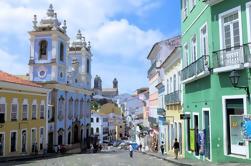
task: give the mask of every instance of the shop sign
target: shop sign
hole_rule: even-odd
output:
[[[244,138],[246,140],[251,140],[251,115],[245,115],[243,118],[243,125],[242,123]]]

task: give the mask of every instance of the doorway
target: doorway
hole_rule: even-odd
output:
[[[182,123],[178,123],[179,125],[179,139],[178,139],[180,147],[179,146],[180,150],[180,154],[182,154]]]
[[[4,152],[4,145],[5,147],[4,140],[4,134],[1,134],[0,132],[0,156],[3,156]]]
[[[79,129],[77,125],[75,125],[74,128],[74,143],[78,143],[79,141],[78,134],[79,136],[78,132],[79,133],[78,131]]]
[[[209,111],[207,110],[203,112],[204,118],[204,125],[205,141],[205,157],[209,160],[211,159],[210,152],[211,154],[210,143],[211,145],[210,141],[211,143],[210,136],[211,131],[210,124],[210,118]]]
[[[226,133],[226,149],[227,154],[233,154],[237,155],[246,156],[247,154],[247,146],[248,146],[245,140],[244,139],[242,131],[242,125],[244,110],[244,104],[243,99],[226,99],[226,103],[225,104],[226,108],[225,117],[226,126],[224,126]]]
[[[71,144],[71,132],[69,132],[68,135],[68,144]]]
[[[195,155],[198,156],[199,156],[199,147],[198,132],[199,128],[198,119],[198,115],[194,115],[194,133],[195,147]]]
[[[21,144],[22,148],[21,149],[22,153],[25,153],[26,151],[27,135],[27,134],[26,130],[23,130],[22,133],[21,138],[22,136],[22,143]]]
[[[48,151],[52,151],[53,149],[53,132],[50,132],[48,135]]]
[[[62,145],[63,143],[63,135],[61,133],[58,137],[58,145]]]

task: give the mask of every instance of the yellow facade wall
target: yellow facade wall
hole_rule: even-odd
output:
[[[5,110],[7,114],[5,117],[5,123],[1,123],[0,126],[0,134],[4,134],[4,146],[3,150],[4,156],[16,156],[21,154],[22,153],[21,146],[21,138],[22,130],[26,130],[27,134],[26,139],[27,139],[26,154],[30,154],[32,150],[31,135],[31,129],[34,128],[36,129],[36,140],[38,146],[38,150],[41,150],[39,149],[40,141],[40,128],[44,128],[43,135],[43,146],[45,149],[46,145],[46,137],[47,133],[46,129],[47,105],[47,98],[46,94],[39,94],[39,95],[31,93],[15,93],[15,91],[7,92],[1,92],[0,90],[0,97],[1,97],[5,98],[6,102],[6,110]],[[11,121],[11,105],[13,98],[17,98],[18,102],[18,117],[17,121]],[[17,141],[16,152],[11,152],[11,131],[17,131]],[[28,119],[26,120],[22,120],[22,107],[24,98],[28,100]],[[32,119],[32,106],[33,100],[37,100],[37,117],[36,119]],[[42,100],[43,100],[45,105],[44,106],[45,110],[44,115],[44,119],[40,119],[40,105]]]

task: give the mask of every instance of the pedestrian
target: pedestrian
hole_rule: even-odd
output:
[[[164,155],[164,143],[163,140],[160,147],[162,155]]]
[[[175,159],[178,159],[179,145],[179,141],[178,143],[177,138],[175,138],[175,141],[173,147],[175,155]]]
[[[133,158],[133,147],[131,143],[129,146],[130,157]]]
[[[142,144],[140,143],[139,147],[139,151],[142,152]]]

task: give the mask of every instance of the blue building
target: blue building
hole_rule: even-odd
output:
[[[29,32],[30,38],[30,51],[29,70],[30,80],[41,84],[45,87],[52,89],[49,97],[48,124],[47,122],[48,134],[48,148],[52,149],[54,145],[58,145],[63,144],[67,145],[79,143],[86,143],[89,133],[91,112],[90,112],[91,84],[91,60],[92,56],[90,42],[86,43],[85,39],[79,30],[76,36],[76,39],[71,42],[66,32],[67,27],[66,25],[66,21],[64,21],[62,26],[51,4],[45,17],[38,23],[36,15],[34,15],[33,26],[33,30]]]

